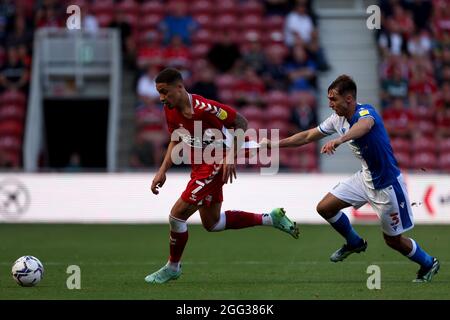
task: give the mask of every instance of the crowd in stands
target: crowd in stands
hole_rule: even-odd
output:
[[[450,6],[448,0],[416,0],[412,1],[392,0],[384,0],[379,2],[382,12],[382,28],[377,37],[381,60],[380,69],[382,112],[386,127],[390,135],[395,154],[402,168],[432,172],[437,171],[450,171]]]
[[[136,168],[158,166],[161,162],[168,141],[163,111],[155,88],[154,77],[162,68],[170,66],[181,70],[189,91],[234,107],[248,119],[250,129],[279,129],[281,138],[317,125],[316,102],[318,73],[329,69],[324,52],[320,46],[315,14],[312,10],[310,1],[304,0],[251,0],[247,1],[233,0],[210,1],[204,0],[171,0],[134,3],[141,11],[141,19],[133,24],[131,36],[135,41],[134,51],[129,51],[124,55],[131,57],[138,76],[136,89],[139,103],[136,109],[136,140],[130,164]],[[303,152],[283,150],[280,155],[280,166],[286,170],[311,172],[318,171],[318,151],[316,145],[305,146]],[[128,0],[123,3],[132,3]]]

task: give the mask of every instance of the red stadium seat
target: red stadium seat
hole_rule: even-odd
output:
[[[268,106],[273,105],[278,105],[289,106],[290,100],[289,101],[289,96],[283,91],[275,90],[271,90],[273,91],[269,91],[266,95],[265,100]]]
[[[279,133],[279,137],[280,139],[285,138],[288,136],[289,136],[290,130],[290,124],[288,121],[278,120],[271,120],[267,122],[267,125],[268,129],[277,129]]]
[[[241,108],[240,112],[248,121],[252,121],[254,120],[259,121],[263,121],[265,116],[264,113],[264,111],[260,108],[254,105],[248,105]]]
[[[417,119],[427,120],[429,121],[433,121],[435,117],[435,112],[432,108],[420,106],[414,109],[413,112]]]
[[[157,29],[159,24],[162,20],[164,16],[164,15],[157,13],[148,13],[141,17],[139,21],[138,25],[140,29],[146,29],[150,28]]]
[[[198,1],[195,1],[191,4],[189,6],[191,14],[193,13],[197,14],[204,13],[202,14],[214,15],[215,13],[215,5],[209,1],[207,0],[202,0]]]
[[[237,3],[233,0],[221,0],[220,2],[219,0],[215,6],[216,12],[219,14],[228,14],[235,15],[239,13],[240,7],[235,4]]]
[[[240,21],[240,25],[243,31],[244,30],[262,30],[264,27],[264,23],[262,17],[258,15],[247,15],[249,16],[244,16]]]
[[[235,30],[239,28],[240,21],[237,16],[229,14],[225,14],[227,15],[221,15],[216,18],[215,23],[214,25],[216,29],[220,31],[227,30]]]
[[[412,140],[412,150],[414,153],[419,152],[431,152],[435,153],[437,150],[437,143],[435,139],[430,137],[422,136]]]
[[[205,58],[210,48],[211,47],[207,44],[200,43],[191,46],[191,55],[194,60]]]
[[[124,13],[136,15],[139,14],[140,10],[140,6],[133,0],[123,0],[117,5],[117,9],[122,12]]]
[[[412,161],[412,165],[414,169],[431,170],[435,170],[438,166],[438,161],[436,156],[435,153],[429,152],[421,152],[413,155]]]
[[[147,1],[143,3],[140,7],[140,11],[145,15],[153,14],[160,15],[164,15],[165,11],[164,5],[159,1],[151,0],[153,1]]]
[[[264,24],[267,32],[275,31],[282,31],[284,27],[285,19],[281,16],[277,15],[273,15],[264,19]]]
[[[289,121],[291,117],[291,113],[290,109],[286,106],[280,105],[269,105],[265,114],[267,120],[276,120]]]
[[[90,7],[91,10],[96,16],[100,14],[108,14],[113,15],[115,9],[115,5],[113,0],[104,0],[98,1],[98,0],[94,2],[93,2]]]
[[[445,153],[441,154],[438,161],[439,161],[439,169],[440,169],[446,172],[450,172],[450,152]]]
[[[265,123],[263,121],[257,120],[248,120],[248,129],[260,130],[261,129],[266,129],[265,127]]]
[[[411,156],[409,152],[407,152],[395,151],[394,154],[401,169],[410,169],[412,166],[412,161]]]
[[[20,105],[8,104],[10,105],[6,105],[0,106],[0,120],[15,119],[19,121],[23,121],[25,117],[25,107]]]
[[[16,152],[22,150],[22,142],[20,138],[16,136],[6,135],[0,137],[0,150]]]
[[[234,105],[235,101],[235,95],[233,91],[234,90],[225,89],[223,90],[219,90],[219,97],[221,102],[228,105]]]
[[[239,11],[242,16],[253,15],[258,15],[262,16],[264,13],[264,9],[263,5],[259,2],[254,0],[250,0],[242,3],[240,5]]]
[[[26,97],[25,94],[19,91],[11,90],[9,90],[5,92],[0,96],[0,104],[12,104],[25,105],[26,101]]]
[[[100,14],[96,14],[97,21],[100,27],[104,28],[108,27],[110,23],[111,23],[113,18],[113,14],[111,13],[98,13]]]
[[[199,44],[203,44],[212,45],[212,44],[215,40],[214,33],[207,29],[201,29],[194,33],[194,34],[192,37],[192,42],[194,45]]]
[[[202,14],[197,14],[193,15],[193,17],[200,26],[200,30],[211,29],[214,27],[215,19],[212,15],[201,13]]]
[[[6,120],[0,122],[0,136],[5,135],[7,135],[22,136],[24,127],[22,123],[16,120]]]
[[[218,75],[216,78],[215,83],[219,89],[232,89],[236,83],[237,80],[236,77],[230,74],[221,74],[223,75]]]
[[[397,154],[397,152],[405,153],[410,153],[412,148],[412,143],[409,139],[401,138],[392,138],[391,141],[391,145],[393,149],[395,154]]]
[[[434,134],[436,125],[435,124],[434,122],[429,120],[423,119],[417,119],[416,123],[415,124],[415,128],[421,133],[425,135],[430,136]]]
[[[450,138],[446,138],[444,139],[440,139],[442,140],[438,141],[438,149],[441,154],[450,152]]]
[[[314,92],[306,91],[296,91],[292,93],[289,95],[290,104],[293,107],[303,104],[306,104],[314,108],[316,105],[316,98],[314,94]]]

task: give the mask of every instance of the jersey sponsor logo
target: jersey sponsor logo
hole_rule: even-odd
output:
[[[391,213],[390,216],[392,222],[390,224],[394,231],[396,231],[400,222],[399,216],[398,213]]]
[[[369,111],[366,109],[364,109],[360,111],[359,110],[359,114],[362,118],[362,116],[369,115]]]
[[[216,115],[220,120],[224,121],[226,119],[228,115],[226,111],[220,108],[219,108],[216,114]]]

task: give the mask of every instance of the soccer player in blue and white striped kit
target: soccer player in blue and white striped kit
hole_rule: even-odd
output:
[[[360,104],[356,102],[357,87],[352,78],[346,75],[340,75],[328,88],[329,107],[335,112],[316,128],[301,132],[278,142],[267,140],[261,141],[261,146],[266,145],[270,148],[297,147],[323,138],[336,132],[340,137],[330,141],[322,147],[321,153],[333,154],[337,147],[346,142],[356,156],[362,163],[362,169],[346,180],[338,184],[317,205],[317,212],[330,223],[332,227],[346,239],[347,243],[331,255],[330,259],[334,262],[342,261],[351,254],[365,251],[368,243],[356,233],[345,213],[340,210],[351,206],[359,208],[368,202],[378,214],[381,220],[383,234],[386,244],[420,265],[415,282],[429,282],[438,271],[440,266],[439,261],[423,250],[416,241],[402,234],[414,227],[412,211],[405,184],[392,150],[389,139],[381,118],[373,107],[368,104]]]

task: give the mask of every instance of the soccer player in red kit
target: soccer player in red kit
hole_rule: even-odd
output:
[[[187,219],[198,210],[203,226],[208,231],[215,232],[227,229],[238,229],[262,225],[269,225],[288,233],[297,239],[299,231],[295,223],[286,216],[284,209],[280,208],[273,209],[270,213],[254,213],[230,210],[220,212],[223,199],[222,189],[223,185],[236,179],[235,157],[242,144],[235,134],[233,143],[231,157],[224,155],[220,162],[198,161],[191,160],[191,178],[186,188],[172,208],[169,215],[170,233],[170,254],[168,262],[160,269],[146,277],[145,281],[149,283],[164,283],[178,278],[181,274],[180,260],[188,239]],[[164,184],[166,179],[166,173],[173,163],[172,153],[177,143],[187,143],[192,149],[196,147],[203,148],[206,143],[194,136],[194,128],[195,122],[201,122],[202,128],[202,138],[204,132],[209,129],[223,130],[227,128],[242,132],[247,129],[247,120],[232,108],[226,105],[186,92],[180,72],[172,68],[167,68],[160,72],[155,80],[156,87],[160,95],[160,99],[164,106],[169,133],[181,132],[179,141],[172,140],[168,145],[167,152],[159,170],[154,177],[150,190],[157,195]]]

